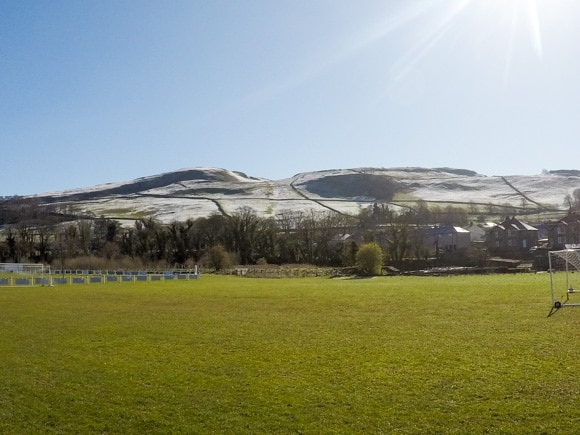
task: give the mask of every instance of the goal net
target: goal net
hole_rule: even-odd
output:
[[[574,293],[579,293],[580,289],[575,288],[575,282],[579,280],[576,272],[580,272],[580,249],[575,249],[567,249],[556,251],[551,251],[548,253],[550,277],[550,282],[552,297],[552,304],[554,308],[560,308],[566,305],[571,306],[580,306],[580,303],[569,303],[570,295]],[[557,288],[565,295],[565,301],[556,301]]]
[[[15,263],[0,263],[0,287],[13,286],[52,285],[50,270],[50,266],[39,264]]]

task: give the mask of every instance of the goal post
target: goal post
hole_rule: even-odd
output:
[[[34,286],[39,285],[52,286],[52,279],[50,270],[50,266],[42,264],[26,263],[0,263],[0,287],[25,286]]]
[[[580,271],[580,249],[575,248],[561,250],[548,252],[548,258],[550,277],[550,283],[552,302],[552,307],[558,309],[567,306],[580,306],[580,303],[576,303],[570,302],[570,295],[576,293],[580,293],[580,289],[574,286],[576,280],[575,273]],[[566,297],[564,301],[556,300],[556,295],[557,289],[563,287]]]

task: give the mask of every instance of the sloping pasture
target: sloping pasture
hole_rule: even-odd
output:
[[[551,303],[548,275],[525,275],[465,277],[389,277],[369,279],[259,279],[207,276],[196,281],[0,289],[0,433],[492,433],[574,433],[580,422],[580,377],[579,308],[565,308],[547,318]]]

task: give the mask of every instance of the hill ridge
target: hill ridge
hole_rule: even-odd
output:
[[[296,174],[289,178],[274,180],[249,176],[242,172],[218,168],[194,167],[138,178],[134,180],[22,197],[18,200],[33,200],[40,205],[55,205],[69,208],[79,213],[127,220],[149,217],[165,222],[210,216],[213,212],[228,215],[243,207],[251,207],[258,215],[275,217],[288,212],[312,211],[317,212],[331,211],[354,216],[364,208],[375,203],[385,203],[394,208],[411,208],[420,202],[443,206],[453,204],[474,208],[505,209],[513,214],[560,213],[564,211],[564,200],[580,188],[580,171],[572,170],[546,171],[538,175],[487,176],[467,169],[410,167],[330,169]]]

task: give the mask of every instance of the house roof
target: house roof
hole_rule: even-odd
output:
[[[465,233],[469,234],[471,232],[470,231],[460,227],[456,226],[442,226],[440,227],[433,227],[427,228],[426,227],[425,232],[430,235],[443,235],[457,233]]]
[[[537,228],[534,227],[519,220],[514,217],[510,218],[511,217],[507,217],[502,224],[497,226],[501,226],[504,229],[511,229],[531,231],[537,231]]]
[[[533,226],[525,223],[521,223],[522,227],[524,228],[521,228],[530,231],[538,231],[536,230],[538,229]]]

